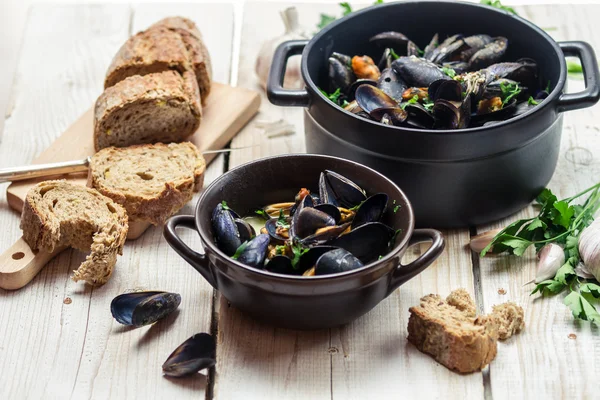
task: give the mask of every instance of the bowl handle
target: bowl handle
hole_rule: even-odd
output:
[[[169,218],[164,227],[163,234],[166,240],[171,247],[195,269],[207,280],[210,285],[217,289],[216,282],[211,272],[209,261],[206,255],[197,252],[188,247],[177,234],[175,229],[178,225],[196,231],[195,220],[194,215],[178,215]]]
[[[558,112],[574,110],[589,107],[597,103],[600,98],[600,84],[597,60],[593,49],[588,43],[581,41],[567,41],[558,43],[565,56],[573,56],[579,58],[581,62],[586,88],[583,91],[575,93],[562,93],[558,100]]]
[[[309,40],[291,40],[281,43],[276,49],[272,61],[268,77],[267,86],[267,97],[272,104],[283,106],[295,106],[308,107],[309,103],[309,94],[305,89],[299,90],[291,90],[283,88],[283,84],[288,60],[290,56],[301,54]]]
[[[443,251],[445,247],[445,241],[441,232],[433,229],[415,229],[408,245],[409,246],[427,241],[432,241],[432,245],[418,258],[412,262],[406,265],[401,264],[394,272],[388,290],[388,295],[390,294],[400,286],[421,272],[437,259]]]

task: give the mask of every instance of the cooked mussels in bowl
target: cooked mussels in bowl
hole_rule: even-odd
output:
[[[388,125],[427,129],[462,129],[471,127],[491,125],[524,113],[541,103],[549,95],[551,82],[544,83],[535,60],[527,58],[508,60],[505,56],[509,43],[508,38],[479,34],[471,35],[455,34],[443,39],[436,33],[422,49],[401,32],[387,31],[372,36],[369,40],[373,47],[372,55],[348,55],[333,51],[328,60],[328,89],[319,89],[327,98],[345,110],[364,118]],[[384,49],[378,63],[373,57]]]
[[[325,170],[319,175],[318,192],[312,193],[308,188],[300,188],[293,201],[270,204],[251,211],[243,218],[224,200],[214,208],[211,219],[215,245],[228,256],[248,266],[280,274],[309,276],[328,275],[355,270],[387,254],[398,232],[381,222],[390,201],[386,193],[369,194],[350,179],[333,171]],[[392,212],[397,212],[400,206],[392,199]]]

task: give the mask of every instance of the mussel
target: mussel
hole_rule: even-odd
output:
[[[371,222],[362,225],[343,235],[329,242],[328,245],[345,249],[351,253],[363,263],[371,262],[379,256],[387,253],[389,248],[390,242],[396,232],[388,226],[379,222]]]
[[[394,100],[399,103],[403,100],[402,95],[406,91],[407,87],[406,83],[402,80],[394,70],[390,68],[387,68],[383,70],[379,79],[377,82],[377,88],[378,88]]]
[[[361,267],[365,265],[360,260],[347,250],[339,248],[327,252],[320,256],[315,265],[314,275],[326,275],[350,271]]]
[[[356,78],[351,68],[346,64],[344,64],[336,58],[330,57],[328,61],[329,61],[329,78],[331,81],[332,92],[339,88],[342,92],[346,92],[348,88]]]
[[[254,267],[262,268],[267,253],[270,240],[270,236],[267,234],[259,234],[251,240],[242,244],[236,253],[232,258],[236,259],[242,263]]]
[[[497,62],[500,60],[506,51],[508,44],[508,40],[503,37],[498,37],[473,54],[468,61],[470,68],[474,70],[484,68]]]
[[[357,88],[355,95],[356,100],[361,109],[370,114],[373,110],[383,108],[398,108],[398,103],[384,92],[376,87],[368,85],[362,85]]]
[[[408,55],[418,55],[419,51],[418,46],[402,33],[393,31],[387,31],[375,35],[369,39],[369,41],[381,47],[392,48],[397,54]]]
[[[165,317],[177,309],[181,301],[181,297],[179,294],[160,291],[146,291],[144,292],[134,292],[122,294],[114,298],[111,303],[111,312],[113,316],[119,323],[130,326],[139,327],[153,323]]]
[[[409,56],[407,57],[401,57],[395,60],[392,64],[392,68],[408,85],[416,87],[428,87],[433,82],[440,79],[452,79],[447,75],[435,64],[424,59],[413,56]]]
[[[210,368],[216,364],[216,346],[214,338],[210,334],[204,333],[200,333],[192,336],[175,349],[169,356],[162,366],[163,373],[167,376],[172,377],[181,377],[193,374],[203,369]]]
[[[358,207],[357,211],[352,223],[352,229],[353,229],[370,222],[376,222],[380,221],[386,210],[388,201],[388,195],[384,193],[379,193],[371,196]]]
[[[347,208],[352,208],[358,205],[367,198],[363,189],[355,183],[347,178],[335,172],[326,169],[320,176],[319,185],[320,197],[323,203],[326,203]]]
[[[218,204],[213,211],[211,220],[216,244],[219,249],[229,256],[233,255],[242,243],[237,225],[233,216],[230,212],[229,208],[224,202]]]
[[[336,223],[335,219],[327,213],[311,207],[303,208],[298,214],[297,218],[294,218],[292,222],[295,224],[294,229],[295,235],[300,238],[304,238],[314,233],[319,229],[329,226],[334,226]]]

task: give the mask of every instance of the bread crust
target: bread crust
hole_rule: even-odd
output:
[[[21,227],[24,239],[34,251],[41,249],[51,252],[67,247],[72,247],[85,252],[90,252],[86,259],[73,274],[74,281],[83,280],[92,285],[100,285],[105,283],[111,275],[118,255],[122,253],[128,230],[128,221],[125,209],[96,190],[62,180],[40,182],[30,190],[26,197],[21,218]]]
[[[194,133],[200,125],[202,113],[198,89],[193,73],[188,71],[181,75],[175,71],[166,71],[142,76],[136,75],[129,77],[106,89],[97,100],[95,105],[94,144],[96,151],[111,145],[116,145],[118,131],[113,131],[116,127],[108,123],[111,114],[120,111],[126,112],[128,107],[139,105],[150,108],[148,114],[153,114],[153,109],[160,110],[160,108],[173,102],[183,106],[193,122],[189,127],[172,127],[172,131],[160,134],[163,136],[168,135],[174,141],[182,141]],[[144,140],[132,137],[125,143],[128,145],[159,141],[158,137],[150,137]]]
[[[124,148],[109,147],[98,152],[92,157],[88,176],[88,185],[93,187],[106,196],[125,207],[131,221],[146,221],[156,225],[162,224],[192,199],[194,191],[198,191],[202,188],[206,163],[199,151],[191,142],[137,145]],[[163,176],[166,170],[178,170],[178,175]],[[149,188],[148,182],[139,177],[143,175],[151,178],[153,187]],[[119,174],[118,179],[107,174],[111,169]]]

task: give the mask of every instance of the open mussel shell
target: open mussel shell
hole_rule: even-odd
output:
[[[435,102],[434,106],[432,111],[435,119],[434,128],[437,129],[461,129],[465,128],[469,125],[471,118],[471,105],[470,98],[468,95],[462,102],[454,101],[449,101],[441,99]]]
[[[312,247],[305,253],[301,256],[297,266],[298,273],[303,273],[308,270],[314,267],[320,257],[327,252],[336,249],[336,247],[324,245]]]
[[[391,64],[393,61],[392,51],[390,48],[386,48],[383,53],[381,58],[378,64],[378,67],[383,74],[383,70],[390,68],[391,68]]]
[[[339,87],[342,92],[346,92],[349,87],[356,78],[352,70],[348,65],[343,63],[336,58],[330,57],[328,61],[329,61],[329,70],[328,72],[331,85],[332,92]]]
[[[317,260],[315,267],[314,273],[316,276],[321,275],[326,275],[340,273],[350,271],[365,266],[362,262],[351,253],[344,249],[339,248],[339,249],[332,250],[325,253]]]
[[[517,110],[516,106],[517,100],[512,98],[508,104],[506,104],[499,110],[482,114],[475,114],[471,115],[471,121],[475,127],[483,124],[489,121],[500,121],[508,119],[514,115]]]
[[[382,70],[381,76],[377,82],[377,87],[393,99],[398,103],[402,101],[402,94],[406,91],[407,87],[406,83],[402,80],[394,70],[390,68],[385,68],[387,69]]]
[[[315,206],[314,208],[327,214],[331,216],[334,220],[336,224],[340,222],[341,218],[342,218],[340,210],[335,206],[332,204],[325,203]]]
[[[536,86],[538,78],[537,65],[535,61],[531,59],[526,58],[518,60],[517,62],[506,62],[498,63],[488,66],[485,70],[492,75],[495,79],[500,78],[504,78],[519,82],[523,86],[532,88]]]
[[[502,97],[503,95],[502,86],[518,85],[522,91],[526,91],[528,88],[523,87],[516,81],[504,78],[499,78],[487,84],[484,89],[482,98]]]
[[[341,225],[329,226],[320,229],[313,234],[302,239],[301,243],[306,246],[310,246],[321,245],[326,244],[338,237],[343,233],[350,227],[351,223],[349,222]]]
[[[399,126],[407,119],[407,115],[406,111],[399,107],[389,108],[380,108],[372,110],[369,115],[374,119],[381,122],[386,118],[389,120],[389,125]]]
[[[179,294],[160,291],[148,291],[144,292],[135,292],[122,294],[114,298],[111,303],[111,312],[114,318],[121,324],[138,327],[151,324],[165,317],[177,309],[181,301],[181,297]]]
[[[296,229],[298,219],[303,209],[308,208],[312,208],[315,206],[315,202],[311,196],[306,196],[300,200],[296,204],[296,208],[294,212],[290,223],[290,227],[289,232],[291,238],[297,236]]]
[[[348,88],[346,94],[347,92],[347,100],[351,102],[351,101],[355,100],[355,93],[358,87],[364,84],[365,85],[377,86],[377,82],[376,80],[368,79],[358,79],[352,83]]]
[[[239,234],[239,238],[242,243],[250,240],[254,237],[256,236],[256,232],[253,226],[251,225],[246,221],[238,218],[234,220],[236,224]]]
[[[373,36],[369,39],[370,42],[375,44],[380,47],[391,48],[398,54],[407,55],[418,55],[419,50],[415,43],[403,34],[399,32],[391,31],[383,32]]]
[[[365,264],[375,259],[379,256],[387,253],[389,248],[389,243],[394,236],[394,230],[385,224],[378,222],[371,222],[360,226],[345,234],[327,243],[328,245],[345,249],[351,253]]]
[[[361,109],[370,114],[373,110],[381,108],[394,108],[398,107],[398,103],[383,91],[374,86],[368,85],[361,85],[356,89],[355,98]]]
[[[293,218],[294,228],[294,234],[300,238],[304,238],[313,234],[319,229],[329,226],[334,226],[336,223],[335,219],[327,213],[324,212],[311,207],[307,207],[298,212],[297,218]]]
[[[232,256],[242,243],[236,222],[233,216],[227,208],[226,210],[220,202],[213,211],[211,221],[214,232],[215,241],[218,248],[228,256]]]
[[[334,51],[331,55],[332,58],[336,59],[342,63],[344,65],[348,66],[349,69],[351,66],[351,62],[352,58],[349,56],[341,53],[335,52]]]
[[[422,129],[431,129],[434,124],[434,118],[432,114],[425,107],[419,103],[412,104],[407,104],[404,109],[407,115],[406,125]]]
[[[283,242],[290,238],[289,232],[287,236],[282,235],[276,231],[278,231],[278,218],[273,218],[265,222],[265,228],[269,236],[275,240],[279,242]],[[292,219],[290,216],[285,219],[285,223],[291,225]]]
[[[438,80],[431,83],[428,89],[429,99],[434,102],[440,99],[451,101],[462,101],[462,88],[461,84],[457,81],[453,80]]]
[[[424,51],[423,58],[428,59],[426,60],[431,61],[433,55],[436,48],[438,47],[439,43],[439,35],[436,33],[432,38],[429,43],[424,49]]]
[[[367,198],[366,197],[364,190],[354,182],[347,178],[331,170],[326,170],[321,173],[319,181],[319,190],[321,201],[325,203],[346,208],[352,208],[358,205]]]
[[[275,273],[283,274],[288,275],[298,275],[302,272],[293,268],[291,259],[284,255],[277,255],[269,260],[265,266],[265,270]]]
[[[386,210],[388,201],[388,195],[384,193],[379,193],[371,196],[360,205],[352,222],[352,229],[353,229],[370,222],[376,222],[380,221]]]
[[[193,374],[203,369],[210,368],[216,364],[216,346],[214,338],[210,334],[204,333],[200,333],[194,335],[178,346],[162,365],[163,373],[168,376],[173,377],[181,377]]]
[[[408,57],[400,57],[392,63],[392,69],[398,74],[400,78],[410,86],[417,87],[428,87],[433,82],[440,79],[450,80],[451,78],[444,73],[437,65],[424,59],[413,56]]]
[[[245,246],[237,258],[237,261],[252,267],[262,268],[265,259],[268,251],[268,247],[270,240],[270,235],[266,234],[259,234],[251,240],[245,244]]]

